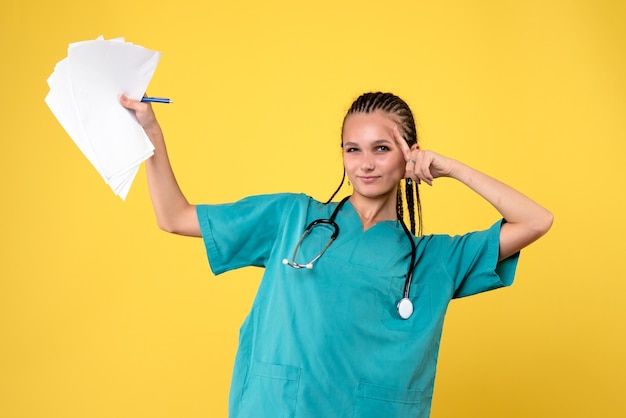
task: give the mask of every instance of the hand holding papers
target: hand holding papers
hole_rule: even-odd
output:
[[[48,81],[50,89],[45,101],[57,119],[82,152],[113,190],[115,194],[125,199],[141,163],[152,155],[154,148],[132,113],[119,104],[119,96],[123,94],[134,100],[141,100],[156,69],[161,54],[127,42],[122,39],[105,40],[101,37],[95,40],[69,44],[68,56],[58,63]]]

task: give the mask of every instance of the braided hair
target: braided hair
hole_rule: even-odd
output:
[[[392,115],[396,121],[401,135],[410,147],[418,142],[416,127],[413,115],[407,103],[397,96],[390,93],[376,92],[370,92],[360,96],[354,101],[344,117],[344,124],[347,117],[354,113],[371,113],[378,110],[386,112]],[[399,219],[404,218],[403,191],[406,201],[406,206],[410,221],[410,229],[416,235],[416,218],[415,213],[417,210],[417,236],[421,235],[423,227],[421,205],[418,186],[417,182],[407,178],[404,182],[399,182],[398,187],[396,210]],[[342,187],[345,181],[346,173],[344,168],[343,176],[339,186],[326,203],[328,203],[332,200]],[[342,126],[342,139],[343,137],[343,124]]]

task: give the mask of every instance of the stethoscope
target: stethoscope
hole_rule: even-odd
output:
[[[314,264],[324,253],[337,237],[339,233],[339,227],[335,221],[335,219],[339,211],[350,196],[348,196],[341,201],[328,219],[318,219],[311,222],[306,228],[296,245],[290,262],[287,258],[282,260],[282,263],[296,269],[312,269]],[[305,264],[301,264],[295,261],[297,254],[304,239],[315,227],[323,225],[330,226],[333,231],[327,243],[318,254]],[[413,275],[413,268],[416,257],[416,247],[412,235],[402,220],[398,219],[411,245],[411,258],[404,286],[403,296],[398,302],[396,306],[400,318],[405,319],[410,318],[414,310],[413,304],[410,299],[410,291]]]

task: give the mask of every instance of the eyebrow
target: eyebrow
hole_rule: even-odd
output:
[[[390,144],[394,142],[388,139],[379,139],[372,142],[371,145],[375,146],[383,144]],[[360,146],[360,144],[355,142],[350,141],[344,143],[343,146]]]

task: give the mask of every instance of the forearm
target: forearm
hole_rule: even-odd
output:
[[[506,221],[502,228],[500,244],[501,259],[508,257],[539,238],[547,232],[551,226],[553,219],[552,213],[520,192],[496,179],[453,159],[450,176],[463,183],[493,205]]]
[[[146,167],[149,191],[159,227],[166,231],[183,235],[201,237],[195,206],[189,204],[183,194],[175,178],[168,156],[162,131],[150,104],[128,98],[124,95],[120,95],[120,104],[134,113],[136,118],[155,148],[153,156],[146,161]]]
[[[197,225],[197,219],[194,206],[188,203],[177,182],[169,160],[161,127],[157,124],[145,130],[155,148],[153,156],[146,161],[146,170],[150,195],[158,226],[165,231],[182,235],[201,236]]]

